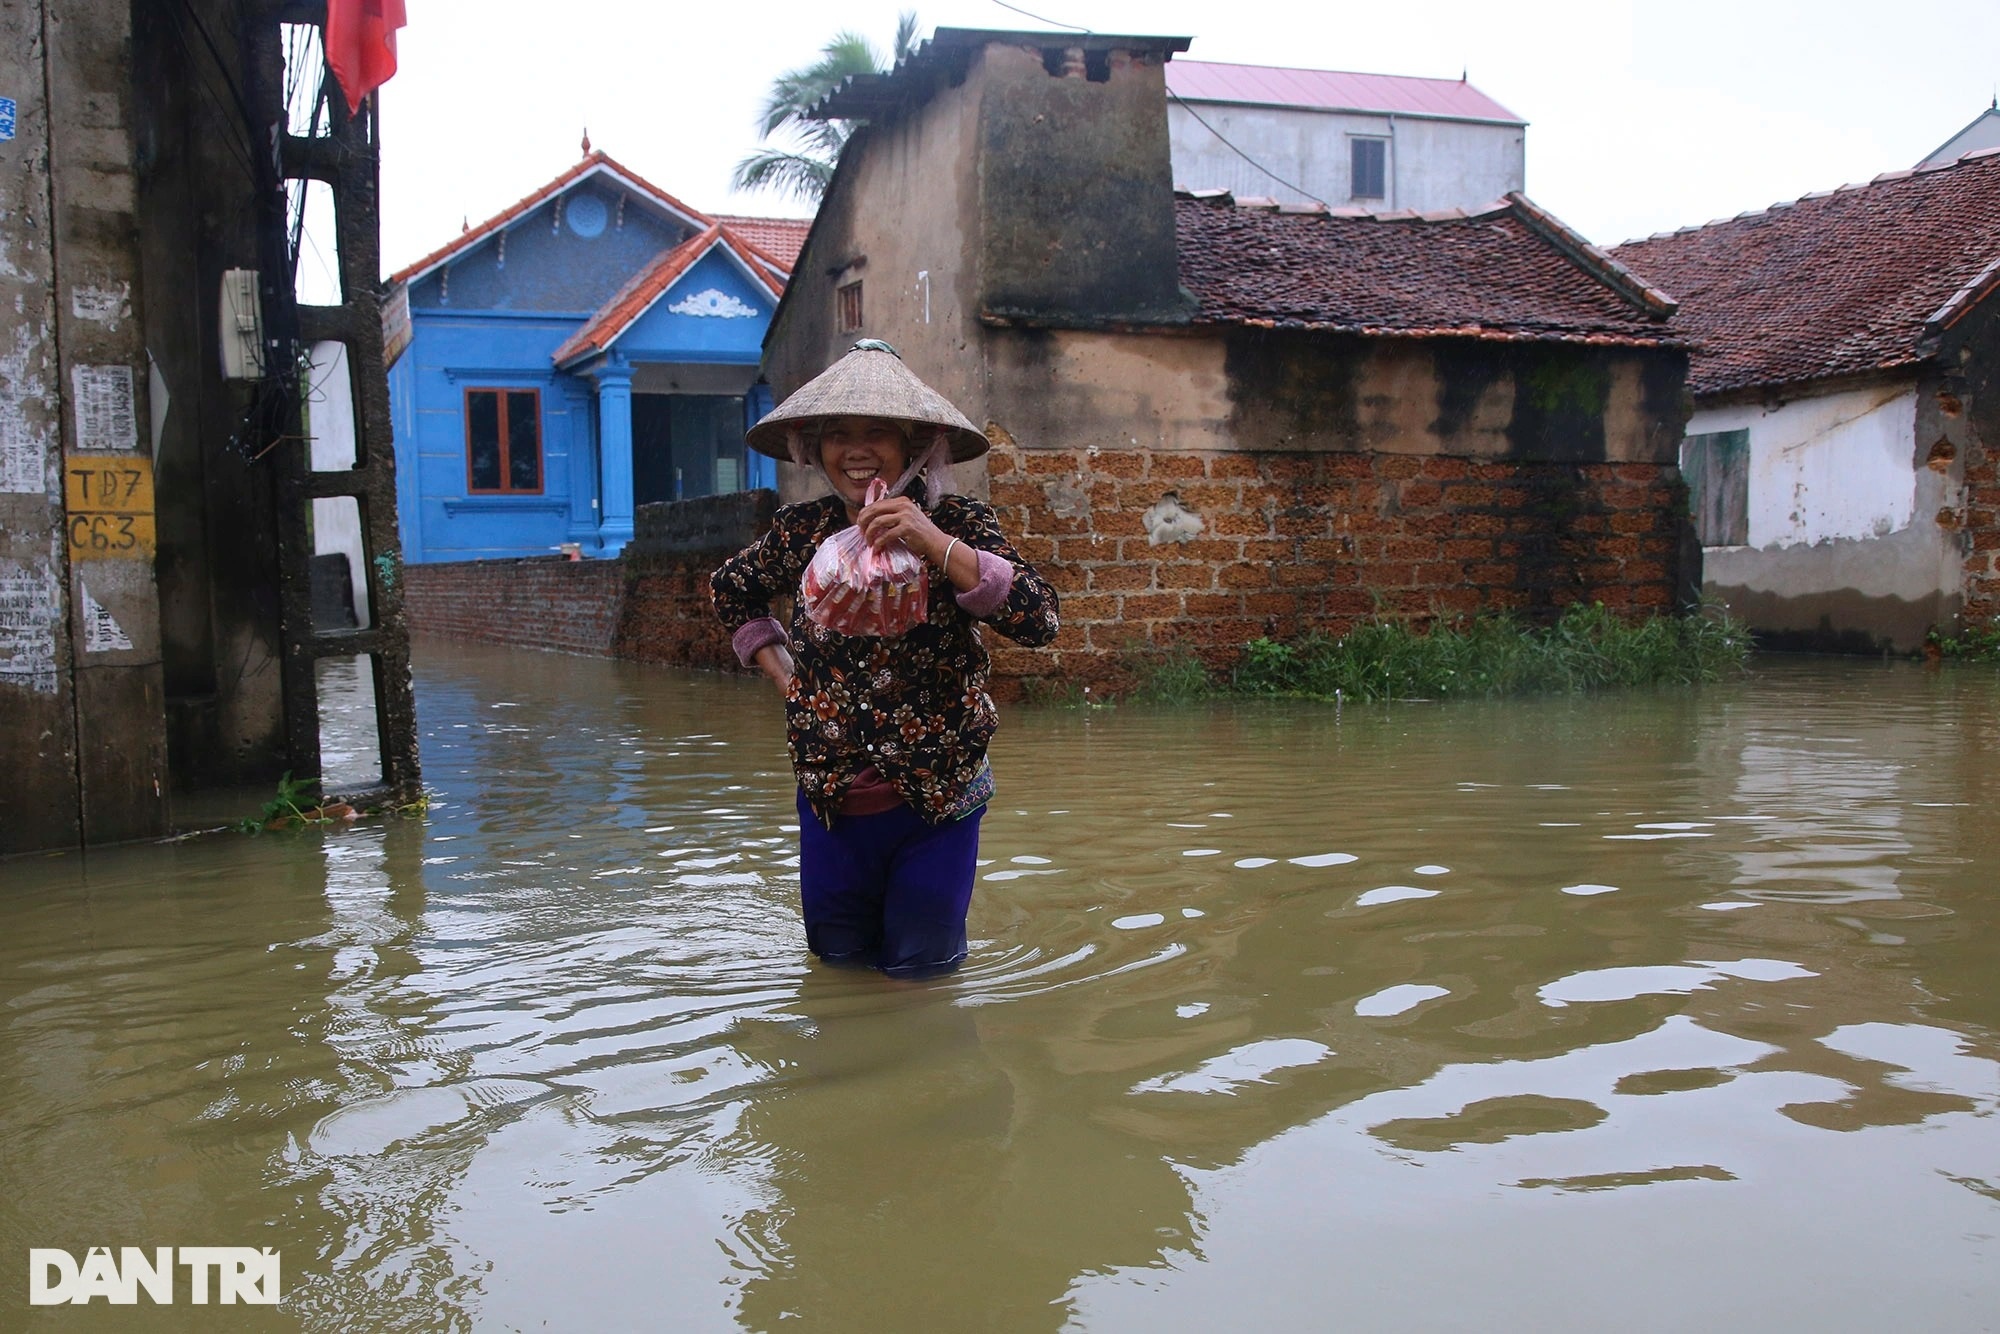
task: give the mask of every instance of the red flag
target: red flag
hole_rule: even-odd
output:
[[[350,109],[356,109],[369,93],[389,79],[396,71],[395,30],[407,24],[404,0],[327,0],[327,16],[324,32],[325,56]]]

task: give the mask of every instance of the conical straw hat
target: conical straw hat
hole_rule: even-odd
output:
[[[965,462],[986,453],[990,443],[952,404],[910,371],[892,347],[881,340],[863,339],[835,363],[796,391],[746,433],[746,444],[762,453],[789,462],[788,431],[812,428],[830,418],[845,416],[876,417],[944,429],[950,438],[952,462]],[[919,429],[915,447],[920,454],[930,433]]]

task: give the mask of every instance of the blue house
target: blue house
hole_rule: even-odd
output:
[[[384,312],[404,559],[425,562],[546,554],[573,543],[586,555],[614,557],[632,537],[635,505],[775,485],[774,464],[743,446],[743,433],[771,404],[758,372],[763,336],[808,222],[706,215],[680,202],[603,154],[594,152],[541,189],[392,277]]]

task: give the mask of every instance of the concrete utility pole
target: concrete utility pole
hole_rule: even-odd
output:
[[[167,827],[167,764],[155,557],[157,542],[147,360],[142,335],[131,120],[130,5],[23,0],[0,9],[0,297],[0,431],[0,752],[7,774],[0,786],[0,852],[80,842],[108,842],[162,833]]]
[[[350,115],[336,98],[304,135],[288,124],[287,94],[326,88],[316,40],[325,7],[297,0],[9,0],[0,10],[0,765],[0,854],[156,837],[202,812],[248,813],[284,771],[305,779],[319,774],[318,662],[347,657],[372,675],[382,779],[354,796],[364,801],[409,801],[419,790],[377,289],[377,137],[372,101]],[[360,513],[368,622],[334,630],[312,624],[313,501],[351,505]],[[352,379],[354,425],[352,464],[315,472],[305,438],[301,348],[308,340],[341,342]],[[343,303],[301,310],[295,302],[286,181],[322,180],[334,198]],[[249,273],[248,299],[265,317],[248,372],[222,366],[224,273]]]

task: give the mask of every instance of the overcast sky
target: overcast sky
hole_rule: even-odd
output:
[[[1027,0],[1021,8],[1100,32],[1187,35],[1192,59],[1457,78],[1464,69],[1477,86],[1527,120],[1527,193],[1592,239],[1605,244],[1725,216],[1914,164],[1990,104],[2000,80],[2000,4],[1992,0],[1818,0],[1593,0],[1283,4],[1267,0]],[[398,74],[383,90],[382,230],[385,268],[396,269],[513,202],[575,162],[586,124],[593,144],[687,203],[708,211],[804,215],[797,203],[771,195],[733,195],[727,184],[733,163],[757,146],[754,121],[763,91],[779,71],[811,61],[834,31],[850,27],[886,48],[900,8],[916,8],[922,27],[1042,28],[993,0],[937,0],[914,6],[883,0],[761,0],[696,4],[668,0],[409,0]]]

